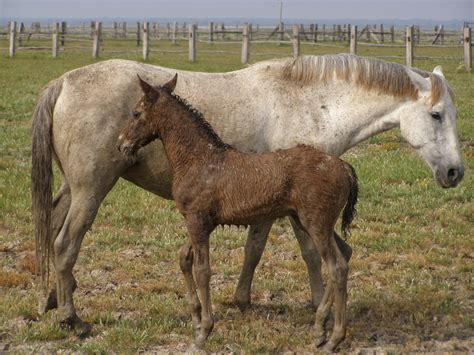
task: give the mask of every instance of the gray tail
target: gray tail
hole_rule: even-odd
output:
[[[351,185],[349,195],[345,206],[343,212],[341,230],[341,234],[345,240],[350,233],[350,225],[356,213],[356,205],[358,198],[358,194],[359,190],[358,185],[358,179],[356,173],[354,169],[351,165],[346,163],[350,169],[351,173]]]
[[[49,264],[52,229],[52,181],[53,177],[52,166],[52,124],[54,107],[62,89],[62,78],[51,82],[44,88],[39,97],[32,118],[32,169],[31,173],[32,185],[32,217],[34,225],[34,229],[36,248],[36,271],[40,276],[41,288],[47,291],[49,280]]]

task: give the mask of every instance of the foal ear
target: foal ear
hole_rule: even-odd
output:
[[[174,91],[177,81],[178,74],[176,73],[172,79],[163,85],[163,88],[170,92],[170,93]]]
[[[158,93],[156,89],[154,87],[144,80],[137,74],[139,81],[141,87],[148,100],[154,100],[158,97]]]

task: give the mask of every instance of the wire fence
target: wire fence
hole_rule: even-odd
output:
[[[0,51],[8,51],[10,57],[14,58],[16,51],[52,51],[52,57],[57,57],[62,52],[71,50],[80,51],[91,51],[94,59],[105,53],[143,53],[143,59],[147,60],[150,53],[188,53],[190,61],[195,61],[198,53],[207,53],[240,55],[243,63],[247,62],[250,56],[297,56],[301,54],[301,48],[323,47],[329,50],[348,51],[357,55],[358,48],[385,48],[389,53],[378,57],[398,59],[405,59],[406,64],[412,66],[416,59],[438,59],[452,61],[464,61],[466,72],[472,69],[472,42],[471,29],[466,24],[461,30],[447,30],[438,25],[431,31],[421,30],[419,26],[411,26],[404,28],[380,25],[367,25],[359,29],[349,24],[336,24],[331,26],[314,24],[308,25],[286,25],[281,23],[274,27],[267,27],[249,24],[231,27],[224,24],[211,23],[206,27],[186,24],[170,23],[164,25],[157,23],[139,22],[132,24],[114,22],[113,26],[105,27],[99,22],[92,22],[81,26],[69,27],[66,22],[43,25],[37,22],[32,23],[28,28],[22,23],[11,22],[0,33]],[[417,54],[420,49],[434,49],[430,54]],[[265,50],[255,51],[254,48],[265,45]],[[286,51],[281,51],[285,46],[294,48]],[[221,47],[229,46],[233,49],[226,50]],[[187,42],[188,48],[183,48]]]

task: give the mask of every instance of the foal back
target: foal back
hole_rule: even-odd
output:
[[[301,145],[296,147],[267,154],[246,154],[233,149],[222,151],[198,163],[196,169],[190,168],[189,173],[193,178],[182,177],[175,179],[173,190],[178,209],[184,213],[194,213],[200,211],[208,211],[216,225],[221,224],[246,225],[296,214],[303,208],[327,216],[329,210],[336,210],[330,217],[335,220],[347,200],[350,187],[350,170],[343,161],[307,146]]]

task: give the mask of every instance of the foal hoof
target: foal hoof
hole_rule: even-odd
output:
[[[326,341],[326,335],[319,335],[321,336],[317,336],[315,340],[315,346],[318,347],[319,347],[326,343],[327,339]]]
[[[39,297],[38,306],[38,313],[41,315],[45,314],[50,310],[57,308],[57,301],[56,290],[55,288],[50,290],[49,291],[47,296],[41,296]]]
[[[91,333],[92,329],[91,325],[83,321],[78,317],[76,315],[67,318],[61,321],[60,320],[60,325],[65,328],[69,330],[73,330],[76,335],[77,336],[82,339],[88,337]]]
[[[335,351],[336,346],[330,342],[329,342],[327,343],[326,343],[322,349],[323,352],[328,353],[334,353]]]

